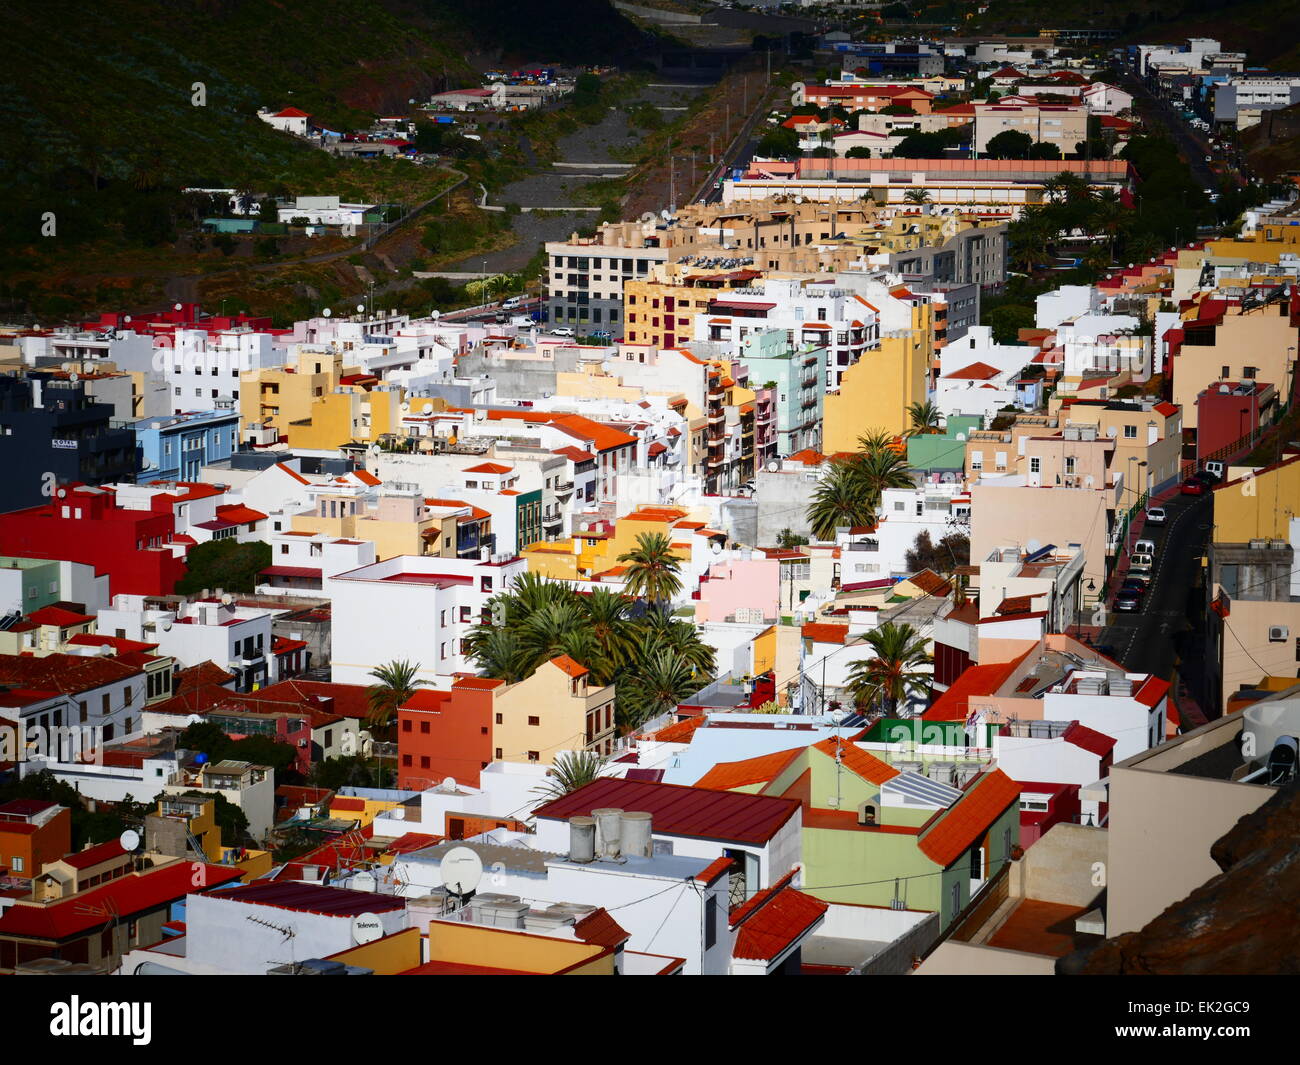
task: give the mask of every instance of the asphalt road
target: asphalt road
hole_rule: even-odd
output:
[[[1097,643],[1114,648],[1117,660],[1131,672],[1148,672],[1169,680],[1177,662],[1183,677],[1195,691],[1188,674],[1196,671],[1197,654],[1193,650],[1200,633],[1188,617],[1197,604],[1189,603],[1212,528],[1212,494],[1208,492],[1200,496],[1177,495],[1164,505],[1167,517],[1165,526],[1144,526],[1141,536],[1157,543],[1154,570],[1140,611],[1120,614],[1109,608],[1107,625]]]
[[[1129,71],[1125,71],[1124,88],[1148,104],[1150,114],[1165,126],[1191,170],[1195,179],[1206,189],[1218,189],[1219,179],[1206,161],[1206,157],[1215,153],[1207,138],[1188,124],[1170,102],[1156,96],[1141,79]]]

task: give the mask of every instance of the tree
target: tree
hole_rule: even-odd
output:
[[[541,797],[543,802],[561,798],[585,786],[602,776],[608,759],[593,751],[584,750],[560,753],[549,768],[542,783],[531,790]]]
[[[1034,142],[1030,136],[1022,132],[1014,130],[1006,130],[990,139],[984,149],[984,157],[992,159],[1027,159]]]
[[[759,141],[755,150],[758,156],[766,158],[793,158],[799,156],[800,152],[799,135],[794,129],[787,128],[782,126],[767,132]]]
[[[969,538],[963,533],[950,533],[941,538],[938,545],[934,544],[929,530],[922,530],[915,539],[913,547],[906,552],[905,561],[909,573],[915,573],[925,569],[946,575],[953,573],[957,567],[969,564],[970,552]]]
[[[941,432],[939,425],[941,417],[941,412],[931,400],[913,402],[907,408],[911,425],[907,435],[933,435]]]
[[[926,649],[926,639],[909,625],[887,622],[867,634],[865,639],[873,653],[871,657],[852,662],[846,685],[858,709],[881,706],[891,717],[900,702],[910,697],[928,694],[932,676],[919,668],[934,661]]]
[[[994,341],[999,344],[1014,344],[1019,342],[1019,329],[1033,328],[1036,320],[1034,308],[1023,305],[1014,304],[997,307],[991,310],[984,316],[984,324],[991,327]]]
[[[853,462],[846,460],[836,460],[818,484],[807,512],[807,517],[813,536],[822,541],[834,540],[836,528],[870,525],[874,524],[876,503],[861,478],[857,477]]]
[[[892,151],[892,156],[896,158],[942,158],[948,148],[957,143],[957,131],[944,131],[924,132],[914,131],[907,134]]]
[[[855,159],[868,159],[872,158],[872,153],[870,148],[863,146],[856,146],[849,149],[846,153],[846,158]]]
[[[394,718],[398,708],[410,699],[419,687],[427,683],[417,677],[419,666],[406,660],[394,660],[373,669],[367,674],[378,681],[367,690],[370,709],[370,722],[377,727],[387,727]]]
[[[880,114],[896,116],[909,115],[916,114],[912,108],[905,105],[897,104],[890,104],[880,109]]]
[[[271,545],[261,541],[239,542],[231,537],[196,545],[189,550],[185,558],[187,573],[177,582],[176,591],[180,594],[191,594],[206,589],[251,593],[255,590],[258,574],[272,563]]]
[[[928,190],[923,188],[910,188],[904,195],[905,202],[914,205],[924,205],[932,202],[932,197]]]
[[[791,549],[798,546],[806,545],[810,542],[807,537],[801,534],[794,533],[789,527],[784,527],[777,536],[776,542],[778,547],[784,549]]]
[[[1059,146],[1042,141],[1033,143],[1026,157],[1031,160],[1059,160],[1063,157]]]
[[[700,686],[692,669],[670,650],[660,650],[646,660],[617,687],[616,694],[616,713],[621,727],[628,733],[640,728],[648,721],[676,707],[678,703],[698,690]]]
[[[665,607],[681,590],[680,561],[673,552],[671,539],[663,533],[641,533],[634,548],[618,557],[618,561],[627,564],[624,586],[629,594],[645,598],[655,607]]]

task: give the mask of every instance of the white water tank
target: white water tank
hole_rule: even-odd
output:
[[[621,844],[622,852],[625,856],[648,857],[652,856],[652,815],[647,812],[636,812],[631,811],[621,814]]]
[[[587,863],[594,860],[595,852],[596,823],[594,818],[587,816],[574,816],[569,819],[570,835],[569,860],[576,863]]]
[[[622,808],[601,808],[591,811],[596,827],[596,851],[600,857],[612,859],[619,857],[621,850],[622,822]]]

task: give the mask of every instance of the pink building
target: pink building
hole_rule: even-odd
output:
[[[700,578],[699,587],[692,597],[695,601],[695,623],[737,621],[757,624],[774,621],[779,613],[780,562],[776,559],[756,558],[732,560],[713,564]]]

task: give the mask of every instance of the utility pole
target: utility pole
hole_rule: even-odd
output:
[[[670,185],[669,210],[670,214],[675,214],[675,156],[670,155]]]

